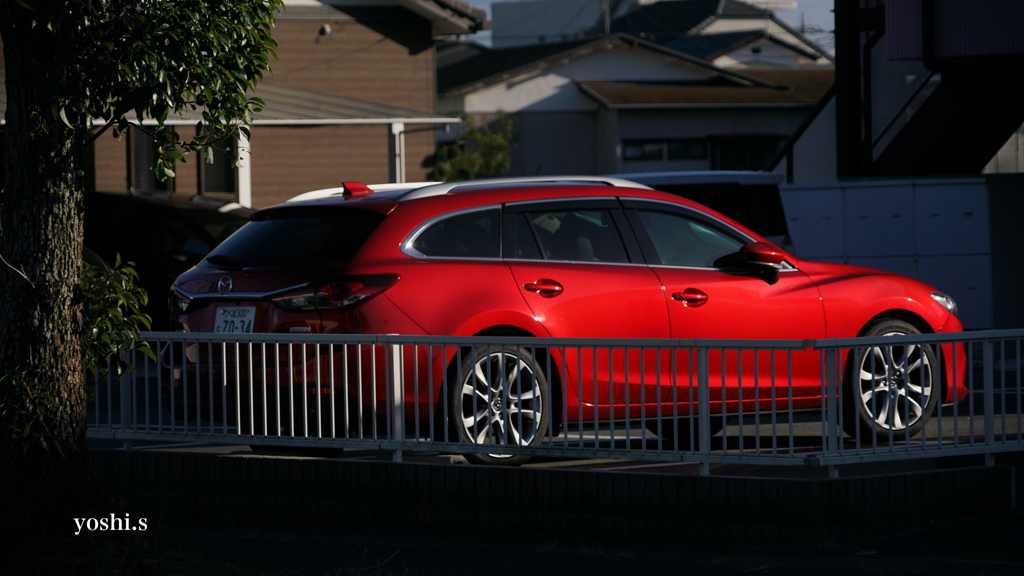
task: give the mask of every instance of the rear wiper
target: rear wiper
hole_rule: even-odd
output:
[[[242,270],[242,265],[240,261],[232,256],[222,255],[214,255],[207,257],[206,261],[222,270],[228,270],[235,271]]]

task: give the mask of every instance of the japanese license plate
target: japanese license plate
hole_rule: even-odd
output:
[[[253,333],[253,324],[256,314],[256,307],[252,306],[246,307],[219,307],[217,311],[214,331],[217,333],[240,334],[248,334]]]

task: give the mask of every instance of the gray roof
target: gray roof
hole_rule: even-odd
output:
[[[431,22],[431,33],[435,35],[452,35],[467,34],[490,28],[491,23],[487,18],[487,11],[460,0],[319,0],[317,4],[294,4],[286,1],[285,10],[277,15],[278,20],[324,20],[379,18],[382,14],[379,10],[399,7]]]
[[[832,56],[800,32],[794,29],[776,16],[772,11],[738,0],[671,0],[643,5],[611,21],[611,31],[624,33],[663,45],[683,37],[694,36],[717,20],[745,20],[758,19],[769,20],[799,39],[818,57],[832,60]],[[672,47],[683,52],[692,45],[684,42]]]
[[[266,106],[263,111],[254,115],[254,125],[284,124],[288,125],[307,124],[362,124],[401,121],[409,123],[458,123],[459,119],[433,113],[376,103],[335,95],[316,92],[269,83],[260,83],[254,95],[264,100]]]
[[[550,67],[554,63],[582,58],[615,46],[623,46],[647,50],[708,70],[710,74],[727,83],[745,85],[766,85],[766,83],[733,70],[720,68],[706,61],[668,48],[623,34],[613,34],[608,36],[558,43],[522,46],[494,49],[476,45],[450,45],[438,51],[438,61],[445,64],[438,66],[437,75],[438,93],[443,96],[456,96],[494,85],[504,81]]]
[[[258,85],[255,95],[264,100],[266,107],[254,116],[253,125],[292,125],[382,124],[396,122],[403,122],[411,124],[443,124],[460,122],[457,118],[421,111],[295,88],[265,82]],[[193,125],[202,120],[201,112],[188,110],[180,119],[169,115],[166,125]],[[0,69],[0,123],[2,123],[6,109],[5,73]],[[155,121],[146,119],[143,124],[155,124]]]

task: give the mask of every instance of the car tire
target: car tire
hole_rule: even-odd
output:
[[[479,346],[464,351],[460,368],[451,381],[457,383],[450,392],[450,423],[458,440],[463,443],[532,446],[538,445],[545,439],[552,408],[547,377],[528,350],[514,346]],[[531,458],[526,455],[469,453],[464,456],[470,463],[512,466],[521,465]]]
[[[940,390],[940,373],[933,347],[914,344],[902,345],[874,346],[858,350],[848,358],[844,386],[844,430],[853,438],[860,432],[862,438],[874,436],[879,440],[903,440],[918,433],[927,418],[933,414],[939,402]],[[875,320],[867,325],[861,336],[871,337],[921,334],[919,330],[906,321],[890,318]]]
[[[662,421],[662,428],[660,434],[661,450],[699,451],[699,436],[698,421],[695,415],[690,417],[667,418]],[[722,417],[720,413],[711,415],[710,426],[710,435],[714,436],[723,429]],[[647,430],[658,436],[659,432],[656,423],[647,425]]]

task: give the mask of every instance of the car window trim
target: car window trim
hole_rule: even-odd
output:
[[[527,200],[520,200],[504,203],[505,209],[511,212],[519,212],[532,211],[527,208],[534,209],[546,209],[548,205],[555,206],[559,204],[571,202],[580,203],[580,209],[598,209],[615,207],[620,208],[621,206],[616,197],[604,196],[583,196],[581,197],[559,198],[543,198]]]
[[[563,264],[561,265],[570,264],[575,267],[582,265],[621,266],[628,266],[648,268],[652,266],[644,262],[612,262],[596,261],[574,260],[561,260],[509,258],[504,260],[508,263],[530,263]]]

